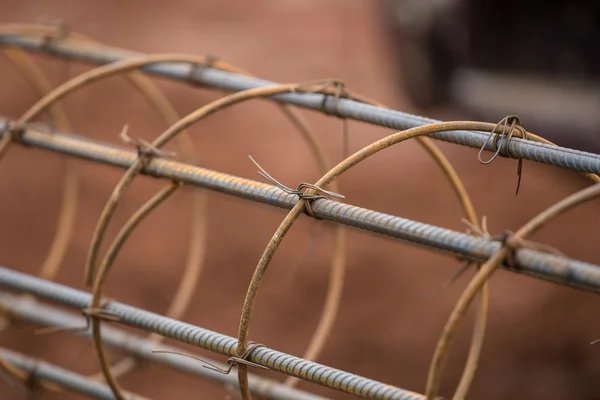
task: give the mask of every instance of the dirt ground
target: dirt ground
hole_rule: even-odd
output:
[[[63,19],[71,29],[111,45],[146,52],[212,53],[261,77],[285,83],[332,77],[342,79],[355,91],[404,111],[418,112],[395,86],[395,72],[374,1],[261,0],[257,1],[128,1],[79,2],[59,1],[0,1],[0,22],[34,22],[43,17]],[[468,277],[429,300],[425,295],[456,270],[458,261],[400,242],[354,230],[348,231],[348,268],[341,310],[320,362],[421,393],[437,339]],[[595,318],[600,300],[594,295],[502,271],[492,279],[489,321],[483,355],[470,397],[474,399],[540,398],[551,399],[599,399],[600,348],[588,344],[600,335],[600,323]],[[245,291],[260,256],[285,212],[216,193],[209,193],[209,233],[205,267],[185,321],[235,337]],[[250,154],[287,186],[318,179],[318,168],[296,132],[271,103],[255,100],[207,118],[191,130],[204,167],[260,180],[246,155]],[[324,298],[331,247],[331,231],[327,229],[316,255],[291,276],[290,267],[303,255],[316,222],[302,217],[283,243],[260,291],[249,339],[295,355],[302,355],[315,327]],[[34,274],[44,259],[54,231],[60,199],[62,163],[56,154],[13,146],[0,166],[0,264]],[[456,198],[436,166],[414,141],[381,152],[340,179],[345,202],[457,230],[465,230]],[[117,260],[106,289],[106,296],[164,314],[182,271],[188,246],[192,188],[184,188],[144,222],[131,238]],[[454,164],[474,202],[479,216],[487,215],[491,233],[514,230],[551,204],[586,185],[582,178],[556,168],[525,162],[521,192],[515,199],[516,161],[501,159],[487,166],[479,165],[476,150],[441,143],[441,147]],[[129,123],[129,135],[151,139],[164,130],[164,123],[122,78],[111,78],[72,95],[64,102],[76,133],[117,144],[122,124]],[[75,234],[57,281],[82,288],[83,265],[95,223],[122,171],[82,161],[77,163],[82,179]],[[22,324],[0,334],[0,344],[87,373],[98,371],[91,343],[59,334],[36,338],[30,325]],[[600,259],[596,235],[600,220],[598,202],[580,207],[537,234],[534,239],[555,246],[573,258],[598,263]],[[152,365],[146,365],[119,380],[126,389],[155,399],[222,398],[226,392],[220,387]],[[0,115],[16,118],[38,98],[8,61],[0,56]],[[218,92],[155,79],[182,115],[222,95]],[[164,183],[140,177],[121,205],[108,233],[113,236],[131,213]],[[450,398],[459,378],[469,345],[471,317],[459,334],[447,367],[441,394]],[[342,137],[340,120],[304,111],[334,161],[340,161]],[[382,128],[350,122],[350,149],[354,151],[391,132]],[[65,62],[36,56],[55,83],[65,76]],[[299,387],[333,398],[351,397],[304,382]],[[0,380],[0,399],[21,398]],[[70,76],[89,68],[72,63],[67,69]],[[285,377],[273,372],[266,375],[280,381]],[[458,117],[445,112],[444,120]],[[44,394],[47,399],[63,396]]]

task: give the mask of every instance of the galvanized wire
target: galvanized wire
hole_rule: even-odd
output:
[[[153,353],[152,350],[157,350],[175,352],[183,351],[176,347],[157,343],[140,336],[109,326],[103,326],[102,333],[102,339],[105,344],[128,353],[136,358],[154,362],[170,367],[178,371],[233,387],[238,387],[237,379],[234,374],[225,375],[203,367],[202,363],[189,358]],[[32,302],[31,300],[0,292],[0,310],[7,313],[10,317],[50,327],[69,328],[76,326],[85,326],[86,321],[83,317],[59,309],[50,305]],[[285,386],[278,382],[257,376],[252,374],[249,380],[251,392],[256,395],[267,400],[326,400],[326,398]],[[221,369],[225,369],[226,365],[205,357],[201,358]],[[78,330],[75,335],[91,338],[91,334],[89,330],[84,331]]]
[[[61,388],[87,396],[95,399],[104,400],[115,400],[111,391],[106,385],[95,382],[85,377],[70,371],[51,364],[22,355],[4,348],[0,348],[0,358],[7,361],[25,372],[34,384],[36,381],[49,382],[57,385]],[[148,398],[126,392],[127,400],[146,400]]]
[[[465,258],[474,262],[484,262],[501,248],[501,243],[439,227],[327,199],[313,200],[312,209],[318,217],[353,227],[385,235],[442,252]],[[149,175],[178,181],[261,203],[290,210],[298,201],[298,196],[286,193],[274,186],[178,162],[161,159],[153,159],[146,170]],[[600,267],[586,262],[571,259],[529,249],[519,249],[515,255],[516,268],[506,268],[510,271],[524,274],[581,290],[600,293]],[[23,144],[68,154],[74,156],[127,169],[138,158],[135,152],[72,135],[45,132],[33,126],[28,126],[21,139]],[[0,125],[9,121],[0,119]]]
[[[392,386],[347,372],[303,359],[265,347],[259,347],[248,356],[248,361],[267,367],[271,370],[297,377],[303,380],[343,392],[374,399],[421,400],[425,398],[420,394]],[[238,342],[235,338],[166,317],[117,302],[109,301],[103,309],[116,316],[121,324],[153,332],[172,339],[228,356],[238,356],[237,351]],[[82,310],[88,307],[92,298],[91,294],[0,266],[0,286],[17,291],[31,294],[55,303]]]
[[[382,108],[348,99],[333,99],[332,96],[310,93],[288,93],[273,96],[269,98],[281,102],[321,111],[344,118],[352,119],[398,130],[440,122],[436,120],[394,110]],[[57,41],[49,42],[40,37],[13,34],[0,31],[0,44],[17,46],[32,51],[36,51],[89,63],[98,64],[105,64],[129,58],[142,56],[145,54],[103,45],[92,45],[67,41]],[[582,172],[600,174],[600,155],[521,139],[513,138],[508,144],[508,154],[499,154],[505,157],[520,158]],[[275,82],[218,70],[207,67],[203,69],[201,74],[194,74],[194,68],[187,65],[165,63],[146,66],[141,69],[146,72],[227,91],[240,91],[255,88],[275,85]],[[451,131],[441,134],[435,133],[428,136],[432,138],[479,149],[483,147],[488,151],[497,151],[496,147],[488,140],[490,134],[482,132],[460,131]],[[496,146],[503,148],[507,139],[501,138]]]

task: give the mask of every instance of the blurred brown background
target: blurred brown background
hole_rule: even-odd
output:
[[[391,56],[395,50],[383,26],[379,2],[362,0],[156,1],[0,1],[0,23],[36,22],[40,19],[60,18],[72,29],[107,44],[144,52],[212,53],[263,78],[286,83],[332,77],[344,80],[350,89],[404,111],[421,113],[397,87],[397,67]],[[467,277],[428,301],[424,296],[459,267],[456,260],[388,239],[353,230],[348,232],[348,269],[342,308],[326,349],[319,362],[422,393],[434,346]],[[595,319],[600,301],[596,296],[502,271],[492,279],[489,321],[483,355],[470,398],[503,399],[510,398],[593,399],[600,398],[600,348],[588,344],[600,335],[600,323]],[[185,321],[235,337],[246,288],[259,257],[285,213],[279,210],[210,192],[209,234],[205,268]],[[257,100],[217,113],[191,128],[204,167],[259,180],[249,154],[287,186],[318,179],[317,167],[297,133],[271,103]],[[252,322],[250,340],[301,356],[315,327],[325,295],[332,235],[328,229],[316,254],[290,279],[289,267],[303,255],[316,222],[302,217],[282,244],[261,290]],[[36,273],[52,239],[61,192],[61,164],[58,154],[13,146],[0,167],[0,264],[29,273]],[[459,205],[437,167],[413,141],[380,153],[342,177],[340,183],[346,202],[453,229],[464,230]],[[106,296],[163,314],[177,283],[186,259],[190,214],[190,187],[174,195],[140,226],[121,253],[108,282]],[[487,167],[478,163],[476,150],[440,143],[470,192],[479,216],[487,215],[491,233],[515,230],[541,210],[588,184],[575,174],[525,161],[520,195],[515,198],[516,160],[499,159]],[[131,136],[151,139],[164,130],[164,123],[123,79],[116,77],[92,85],[70,96],[64,103],[76,133],[119,144],[118,132],[128,122]],[[80,161],[81,189],[76,231],[57,281],[82,288],[83,266],[91,235],[102,208],[123,171]],[[62,334],[36,337],[30,325],[20,324],[0,334],[0,344],[87,374],[98,371],[91,343]],[[541,231],[534,239],[555,246],[573,258],[600,263],[596,234],[600,215],[597,203],[582,206]],[[148,364],[120,380],[124,388],[155,399],[224,398],[223,388]],[[16,118],[38,98],[10,63],[0,56],[0,115]],[[223,95],[217,92],[155,78],[182,115]],[[118,209],[108,234],[113,235],[128,216],[164,183],[146,177],[138,179]],[[303,110],[325,145],[331,159],[339,162],[342,151],[341,121]],[[441,394],[450,397],[457,384],[468,349],[472,320],[462,327],[447,368]],[[350,121],[350,148],[353,152],[392,131]],[[55,83],[64,78],[65,62],[36,55]],[[461,115],[448,107],[427,111],[427,116],[460,120]],[[306,382],[299,386],[333,398],[350,397]],[[0,380],[0,399],[19,399],[19,395]],[[72,62],[67,69],[70,77],[90,67]],[[270,378],[282,380],[282,375],[267,373]],[[43,394],[49,399],[63,396]]]

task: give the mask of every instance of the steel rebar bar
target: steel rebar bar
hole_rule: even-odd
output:
[[[176,352],[184,351],[176,347],[156,343],[141,336],[129,333],[111,326],[103,326],[102,331],[103,343],[145,360],[152,361],[191,375],[200,377],[234,387],[238,387],[237,377],[233,374],[225,375],[204,367],[202,363],[190,358],[153,353],[152,350]],[[49,305],[33,301],[31,299],[0,292],[0,309],[11,317],[48,327],[67,328],[82,326],[86,325],[85,318]],[[255,375],[251,375],[249,381],[251,392],[263,399],[278,400],[326,400],[326,398],[285,386],[278,382],[263,378]],[[227,369],[226,365],[205,357],[201,358],[220,369]],[[89,329],[85,331],[78,330],[74,335],[91,338],[91,333]]]
[[[353,227],[385,235],[445,253],[457,256],[477,262],[483,262],[490,257],[501,247],[501,243],[435,226],[327,199],[320,199],[313,202],[312,209],[318,217]],[[290,209],[298,202],[297,195],[289,194],[274,186],[243,178],[156,157],[149,164],[145,173],[150,176],[170,179],[281,208]],[[597,265],[524,248],[516,249],[514,259],[516,268],[503,267],[508,270],[590,292],[600,293],[600,269]],[[46,149],[122,168],[128,168],[135,160],[137,156],[136,152],[90,140],[79,136],[45,132],[34,126],[29,125],[19,141],[24,145]],[[0,119],[0,131],[8,120]]]
[[[348,99],[334,99],[330,96],[311,93],[289,93],[269,97],[273,100],[315,110],[322,111],[334,115],[398,130],[402,130],[417,126],[440,122],[440,121],[394,110],[385,109]],[[39,52],[94,64],[105,64],[129,58],[144,56],[144,53],[136,52],[98,44],[75,44],[62,40],[49,41],[45,38],[32,36],[23,36],[11,34],[0,34],[0,44],[15,46],[31,51]],[[195,67],[190,65],[162,63],[142,67],[144,72],[201,85],[206,87],[228,91],[239,91],[254,88],[275,85],[275,82],[217,70],[204,65],[201,73],[195,73]],[[582,172],[600,174],[600,155],[566,148],[513,138],[509,143],[508,149],[511,158],[520,158]],[[486,151],[496,151],[492,141],[488,141],[489,133],[468,131],[453,131],[428,135],[432,138],[478,149],[485,145]],[[501,149],[504,145],[505,138],[501,137],[498,144]]]
[[[95,399],[104,400],[114,400],[114,397],[110,389],[106,385],[93,381],[88,378],[73,372],[43,361],[31,358],[4,348],[0,348],[0,358],[7,361],[25,372],[33,382],[40,380],[53,383],[60,387],[69,391],[75,392]],[[129,393],[127,393],[128,399],[133,400],[147,400],[147,398]]]
[[[303,380],[331,388],[342,392],[374,399],[423,400],[423,395],[396,387],[287,354],[265,347],[258,347],[248,356],[248,360],[278,372],[297,377]],[[116,316],[121,324],[156,333],[175,340],[228,356],[237,356],[237,339],[228,336],[114,301],[108,301],[103,309]],[[20,292],[27,293],[52,302],[81,310],[89,306],[92,298],[91,294],[0,266],[0,286]]]

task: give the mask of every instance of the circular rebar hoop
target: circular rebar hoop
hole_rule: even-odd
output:
[[[62,197],[54,236],[47,254],[37,274],[44,279],[53,280],[56,276],[64,259],[73,231],[78,203],[78,177],[75,166],[76,162],[66,157],[61,157],[64,169],[63,180]],[[52,85],[45,73],[36,65],[28,55],[21,50],[9,47],[2,50],[7,59],[13,64],[31,86],[41,97],[52,91]],[[70,131],[70,124],[62,105],[57,103],[52,106],[49,111],[53,121],[53,125],[62,131]],[[10,326],[10,320],[6,319],[0,326],[0,332]]]
[[[324,345],[326,337],[331,329],[339,304],[343,284],[344,266],[344,255],[343,227],[337,226],[335,230],[334,255],[332,260],[331,275],[329,289],[323,312],[316,330],[314,337],[309,346],[308,353],[312,358],[316,358]],[[290,106],[282,105],[280,106],[291,121],[298,128],[314,154],[321,168],[325,172],[328,168],[325,154],[315,135],[311,131],[306,122]],[[127,180],[117,187],[110,201],[116,202],[131,182],[135,174],[131,174]],[[119,370],[126,369],[128,364],[120,366]],[[98,240],[102,241],[102,236],[98,236]],[[129,365],[133,362],[129,360]]]
[[[307,359],[313,359],[317,358],[325,344],[325,340],[333,325],[333,321],[338,310],[343,286],[344,266],[344,250],[343,227],[335,226],[334,253],[332,261],[330,284],[323,312],[314,335],[306,352]],[[313,148],[323,174],[328,170],[325,154],[315,137],[297,112],[289,106],[285,105],[280,105],[285,114],[291,119],[293,124],[297,127],[305,138]],[[129,358],[120,363],[117,369],[121,373],[128,372],[135,364],[135,359]],[[189,282],[195,282],[195,279],[188,279],[184,276],[182,280],[182,284]],[[228,68],[235,72],[251,75],[246,72],[235,68]],[[177,311],[177,295],[173,305]],[[180,316],[166,314],[177,318]],[[287,382],[292,386],[294,382]],[[84,36],[82,40],[88,40]],[[185,306],[178,309],[185,309]]]
[[[371,144],[358,151],[343,161],[317,182],[315,186],[325,185],[331,182],[338,176],[360,162],[374,154],[392,145],[411,138],[430,134],[434,132],[443,132],[457,130],[489,131],[494,133],[496,129],[493,124],[482,122],[459,121],[455,122],[445,122],[437,124],[426,125],[398,132]],[[304,202],[298,202],[294,208],[290,211],[279,227],[266,248],[258,264],[249,287],[244,303],[238,336],[238,352],[246,350],[249,322],[259,286],[274,253],[293,223],[304,209]],[[250,398],[245,381],[247,373],[246,368],[242,365],[238,370],[240,386],[243,391],[242,395],[244,399]],[[476,332],[480,328],[476,326]]]
[[[224,108],[244,100],[297,90],[308,85],[300,84],[280,85],[274,87],[236,93],[218,100],[193,112],[166,131],[149,146],[157,149],[174,137],[183,129],[204,117]],[[339,273],[343,266],[343,257],[334,257],[333,271],[334,275],[332,289],[329,293],[325,309],[316,332],[316,336],[312,341],[318,345],[308,348],[313,351],[320,350],[318,346],[323,346],[326,336],[331,328],[333,320],[338,307],[343,275]],[[139,158],[130,168],[118,184],[104,210],[97,227],[107,226],[112,213],[122,195],[138,173],[145,167]],[[102,344],[98,343],[96,347],[100,360],[106,360]],[[100,280],[100,286],[95,286],[95,290],[100,291],[105,278]],[[118,386],[111,376],[112,386],[118,391]],[[338,233],[336,241],[339,246],[343,244]],[[104,372],[110,373],[110,369],[103,368]],[[95,324],[99,327],[100,321],[96,319]],[[318,91],[328,92],[326,87]],[[338,227],[336,232],[341,232],[342,227]],[[95,236],[101,241],[102,235]],[[92,306],[97,307],[98,303]]]
[[[63,261],[73,230],[78,202],[78,178],[75,166],[75,162],[64,156],[63,193],[54,237],[47,255],[40,268],[39,276],[50,280],[54,279]],[[17,68],[32,87],[42,96],[52,91],[52,85],[45,74],[33,61],[28,55],[21,50],[9,47],[3,49],[3,53]],[[60,104],[56,104],[49,109],[56,129],[67,132],[72,129],[64,110]]]
[[[179,122],[179,126],[174,126],[165,132],[150,145],[159,148],[176,135],[178,131],[187,127],[201,118],[230,105],[248,98],[272,95],[289,91],[296,91],[307,86],[306,84],[280,85],[274,87],[266,88],[252,89],[247,91],[235,93],[218,100],[193,112]],[[107,206],[111,203],[115,205],[127,186],[130,184],[133,179],[141,170],[142,166],[139,161],[132,165],[116,188],[110,201]],[[108,222],[108,218],[102,218],[98,226],[106,226]],[[325,89],[321,88],[315,91],[322,91],[327,93]],[[239,369],[244,370],[245,366],[241,365]],[[111,208],[107,207],[105,211]],[[314,90],[314,84],[312,85]]]
[[[174,318],[180,318],[188,307],[195,288],[195,284],[201,271],[204,250],[204,246],[194,242],[198,240],[202,241],[205,237],[206,217],[206,192],[197,190],[194,194],[195,199],[194,208],[195,216],[192,228],[190,251],[185,271],[178,289],[168,310],[167,315]],[[147,99],[154,108],[166,119],[168,124],[178,119],[176,112],[170,103],[148,78],[136,71],[132,71],[126,76]],[[195,155],[192,141],[187,134],[180,136],[182,151],[187,160],[195,161]],[[137,363],[135,359],[130,357],[125,359],[114,368],[121,374],[128,373]],[[162,336],[151,333],[150,338],[158,342],[162,341]],[[93,40],[76,34],[82,40],[93,43]],[[61,130],[69,130],[67,126]],[[53,108],[52,102],[49,106]],[[201,61],[199,56],[197,61]]]
[[[202,269],[204,250],[206,223],[206,200],[207,196],[205,191],[195,191],[193,195],[194,199],[194,213],[191,236],[190,250],[187,263],[178,288],[168,309],[166,315],[173,318],[181,318],[189,305],[194,292],[195,286]],[[133,71],[124,75],[141,93],[155,110],[164,118],[168,125],[178,120],[179,118],[173,106],[158,88],[145,76],[137,71]],[[194,164],[197,158],[195,153],[193,143],[188,133],[184,132],[179,138],[181,149],[185,160]],[[49,256],[48,260],[42,268],[42,277],[50,278],[56,274],[54,266],[60,265],[60,261],[56,255],[59,251],[55,249]],[[134,358],[130,357],[114,366],[118,376],[126,373],[132,369],[137,363]],[[76,33],[70,33],[71,36],[88,43],[98,43],[87,37]],[[63,204],[62,209],[71,212],[67,216],[73,217],[75,207],[69,202]],[[76,193],[76,188],[74,183],[65,187],[65,197],[69,194]],[[55,238],[55,243],[67,245],[65,237],[66,233]],[[163,340],[162,336],[152,333],[148,338],[159,342]],[[68,125],[62,125],[60,130],[69,131]],[[29,28],[30,33],[34,32],[35,26]],[[4,51],[16,51],[9,48]],[[63,217],[61,221],[70,219]],[[197,57],[200,63],[202,57]],[[47,90],[43,95],[51,90]],[[97,374],[94,378],[98,378]]]
[[[523,246],[525,240],[551,221],[575,207],[590,200],[600,197],[600,184],[596,183],[563,199],[546,209],[520,228],[516,233],[508,235],[503,245],[481,268],[469,283],[457,302],[445,326],[434,353],[434,360],[438,360],[438,369],[430,371],[427,382],[426,399],[432,400],[436,398],[438,389],[441,382],[441,375],[454,333],[462,320],[474,298],[481,288],[490,278],[512,251]],[[455,395],[452,400],[461,399]]]
[[[304,210],[305,206],[304,202],[299,201],[296,205],[288,214],[271,239],[260,260],[248,289],[241,317],[238,336],[238,353],[246,350],[247,339],[251,314],[261,281],[272,258],[283,238],[294,222]],[[472,125],[484,126],[488,127],[488,123],[460,123],[448,123],[418,128],[399,133],[387,137],[369,146],[349,157],[322,177],[315,185],[320,187],[333,181],[338,176],[349,168],[373,154],[391,145],[404,140],[442,130],[439,125],[443,125],[446,130],[454,129],[458,124],[461,128],[465,126],[472,129]],[[238,375],[243,399],[251,399],[247,384],[247,369],[242,364],[238,370]],[[468,219],[475,216],[473,209],[466,206]],[[463,201],[463,205],[469,203],[466,196],[467,202]],[[487,296],[482,296],[483,300],[487,300]]]
[[[478,227],[479,223],[473,205],[467,192],[460,178],[445,155],[433,141],[427,137],[418,135],[415,139],[436,163],[442,171],[444,175],[448,180],[458,199],[468,221],[472,224]],[[486,286],[482,291],[481,300],[477,312],[475,324],[475,329],[469,354],[461,379],[461,387],[469,387],[473,377],[481,353],[486,323],[488,303],[488,290]],[[349,91],[344,88],[343,91],[349,98],[381,108],[388,108],[384,104]],[[292,377],[288,377],[284,383],[292,386],[298,383],[299,379]],[[303,358],[309,359],[310,352],[308,350],[307,353]],[[343,155],[347,158],[347,153]]]
[[[226,107],[233,105],[241,101],[263,96],[269,94],[274,91],[279,92],[285,92],[290,90],[290,85],[282,85],[282,87],[263,89],[249,93],[239,93],[219,99],[193,112],[179,121],[171,127],[150,145],[157,149],[163,145],[169,140],[174,137],[184,129],[200,119]],[[144,168],[144,164],[139,158],[129,169],[118,184],[104,210],[98,225],[99,227],[107,225],[116,205],[137,174]],[[106,367],[106,356],[101,342],[100,329],[100,319],[94,318],[94,325],[95,347],[106,379],[114,390],[117,397],[120,389],[115,379],[112,375],[110,369]],[[94,286],[94,298],[97,300],[91,305],[92,309],[99,307],[102,287],[112,261],[110,259],[104,266],[97,276]],[[109,213],[106,212],[110,205],[113,211]],[[161,138],[163,138],[168,135],[167,139],[160,143]],[[117,254],[108,253],[113,259]],[[119,247],[115,247],[113,251],[118,251]],[[102,235],[98,235],[97,238],[102,239]],[[126,232],[125,227],[120,233]],[[338,247],[342,252],[343,248]],[[292,84],[292,88],[297,86]],[[111,375],[109,379],[107,374]]]
[[[440,383],[446,358],[449,352],[450,347],[457,328],[464,317],[472,300],[471,296],[471,300],[459,306],[458,302],[451,315],[447,325],[440,337],[429,368],[426,386],[426,396],[431,400],[436,398]],[[470,385],[475,373],[475,368],[465,369],[465,370],[457,388],[453,396],[452,400],[464,400],[468,392]],[[534,141],[554,145],[553,143],[545,139],[527,132],[526,136]],[[600,177],[594,174],[583,173],[582,175],[594,183],[600,183]],[[483,295],[486,290],[488,279],[484,279],[478,287],[481,291]],[[472,278],[472,282],[477,278],[478,274],[482,274],[483,267],[479,266],[477,274]],[[492,136],[498,126],[497,124],[491,134]],[[499,263],[494,269],[498,269]],[[475,336],[472,342],[474,344]],[[467,289],[462,293],[466,293]],[[450,321],[453,321],[451,325]]]
[[[111,266],[119,251],[125,243],[128,238],[138,224],[180,187],[180,183],[172,183],[163,189],[141,207],[127,222],[113,242],[106,255],[95,278],[92,300],[90,306],[90,311],[101,310],[102,292],[102,288]],[[96,312],[88,314],[91,321],[94,346],[99,360],[101,369],[104,376],[113,393],[118,400],[126,400],[118,383],[112,373],[107,357],[103,348],[101,330],[100,319]]]

